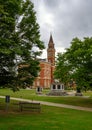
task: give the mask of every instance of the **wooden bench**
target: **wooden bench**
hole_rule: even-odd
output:
[[[19,108],[21,112],[24,111],[38,112],[42,111],[41,110],[41,106],[40,103],[34,102],[29,103],[31,102],[19,102]]]

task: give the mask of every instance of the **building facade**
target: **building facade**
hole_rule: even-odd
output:
[[[55,49],[53,39],[51,34],[50,37],[47,50],[47,59],[41,59],[40,62],[40,71],[38,76],[35,81],[33,85],[35,88],[39,86],[43,88],[50,88],[51,84],[54,82],[54,78],[53,73],[55,69]]]

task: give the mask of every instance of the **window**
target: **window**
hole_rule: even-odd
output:
[[[61,86],[59,85],[57,85],[57,89],[61,89]]]
[[[57,86],[53,85],[53,89],[56,89],[56,87]]]

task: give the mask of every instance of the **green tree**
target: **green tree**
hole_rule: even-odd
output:
[[[92,87],[92,38],[87,37],[85,38],[82,40],[81,40],[77,38],[75,38],[72,40],[70,48],[68,49],[67,50],[66,55],[67,53],[67,58],[69,62],[70,65],[71,63],[73,73],[72,75],[73,77],[76,81],[77,85],[81,88],[85,86],[86,87]]]
[[[19,12],[20,4],[20,0],[17,1],[7,0],[6,1],[0,0],[0,86],[8,83],[12,81],[11,80],[15,77],[16,73],[16,67],[15,67],[16,65],[14,61],[15,57],[15,53],[17,49],[18,48],[19,48],[17,44],[18,40],[18,38],[15,32],[16,20],[16,14],[20,13]]]
[[[54,74],[55,78],[59,80],[59,82],[62,82],[66,87],[67,85],[67,83],[70,82],[70,73],[72,73],[68,70],[70,70],[70,67],[66,58],[65,52],[64,54],[60,53],[59,53],[57,57],[56,66]]]
[[[37,55],[38,57],[41,53],[41,51],[44,47],[44,45],[40,38],[39,26],[36,19],[36,12],[35,14],[33,3],[29,0],[4,0],[6,1],[0,0],[0,62],[1,60],[0,67],[0,84],[3,85],[9,83],[13,89],[14,90],[18,89],[18,88],[20,84],[23,88],[26,83],[26,86],[33,83],[34,78],[36,77],[39,70],[39,63],[37,59]],[[5,80],[7,82],[2,82]]]
[[[66,51],[63,55],[65,56],[65,61],[61,58],[58,62],[58,66],[61,62],[66,62],[68,67],[67,71],[68,75],[70,78],[71,79],[75,80],[77,84],[77,85],[81,90],[84,86],[84,88],[89,88],[87,87],[91,88],[92,86],[92,38],[87,37],[85,38],[82,40],[81,40],[77,38],[75,38],[72,40],[70,48],[66,49]],[[60,74],[61,73],[62,76],[62,71],[64,70],[61,70]],[[56,66],[56,70],[57,72],[57,68]],[[59,68],[61,67],[63,69],[60,65]],[[66,71],[66,68],[65,69]]]

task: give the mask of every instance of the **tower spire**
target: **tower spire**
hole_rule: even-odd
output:
[[[53,40],[52,33],[50,33],[50,37],[48,45],[48,48],[54,48],[54,44]]]
[[[50,32],[50,37],[49,42],[50,44],[54,42],[53,41],[52,34]]]
[[[50,37],[48,45],[47,54],[48,62],[49,62],[54,65],[55,63],[55,51],[53,39],[52,34],[50,32]]]

